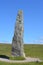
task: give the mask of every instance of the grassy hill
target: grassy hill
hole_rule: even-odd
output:
[[[37,45],[33,44],[25,44],[24,47],[24,51],[26,56],[29,57],[27,56],[33,57],[37,57],[41,59],[43,59],[43,45],[41,45],[35,44]],[[11,50],[12,48],[11,44],[1,44],[0,42],[0,55],[4,55],[11,56]]]

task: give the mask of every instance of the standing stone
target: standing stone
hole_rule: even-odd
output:
[[[12,42],[12,55],[15,56],[23,56],[24,57],[25,56],[23,46],[23,37],[24,27],[23,23],[24,25],[23,18],[23,13],[21,9],[19,12],[18,10],[18,13],[15,26],[15,30]]]

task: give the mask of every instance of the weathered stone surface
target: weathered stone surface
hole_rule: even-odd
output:
[[[23,13],[21,9],[18,13],[15,26],[15,30],[12,42],[12,55],[15,56],[25,56],[23,46],[23,37],[24,27],[23,23],[24,25],[23,18]]]

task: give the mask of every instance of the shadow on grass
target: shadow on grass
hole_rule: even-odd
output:
[[[5,55],[0,55],[0,58],[9,59],[9,57]]]

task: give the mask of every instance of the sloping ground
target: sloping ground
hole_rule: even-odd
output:
[[[25,44],[24,46],[24,50],[27,57],[34,57],[38,58],[43,59],[43,45],[39,45],[31,44]],[[12,47],[11,49],[11,44],[1,44],[0,42],[0,55],[11,56],[11,51]]]

